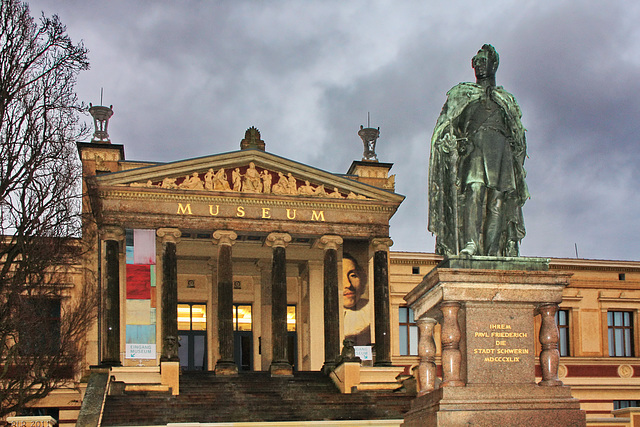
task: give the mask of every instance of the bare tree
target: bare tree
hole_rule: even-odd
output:
[[[2,0],[0,8],[0,196],[0,416],[18,412],[26,405],[49,394],[55,388],[65,386],[74,376],[82,356],[82,338],[92,323],[95,310],[95,295],[89,286],[73,286],[71,269],[78,268],[81,253],[81,201],[80,170],[75,144],[86,130],[79,123],[80,106],[73,91],[78,71],[88,69],[87,51],[82,44],[73,44],[59,18],[42,16],[38,23],[30,14],[28,5],[16,0]]]

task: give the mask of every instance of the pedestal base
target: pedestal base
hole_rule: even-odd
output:
[[[223,361],[218,361],[215,368],[215,374],[223,376],[238,375],[238,369],[237,365],[233,362]]]
[[[291,365],[287,362],[273,362],[270,366],[270,372],[271,376],[293,376],[293,369]]]
[[[543,387],[533,384],[529,385],[522,384],[518,385],[449,387],[444,387],[419,397],[412,402],[412,408],[405,416],[403,427],[444,426],[489,426],[506,425],[534,427],[561,426],[586,426],[585,412],[580,410],[579,401],[571,397],[570,388],[562,386],[558,387]]]

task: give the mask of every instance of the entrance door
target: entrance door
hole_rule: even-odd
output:
[[[253,370],[253,343],[252,320],[252,304],[234,304],[233,323],[234,321],[234,359],[239,371],[249,371]]]
[[[180,365],[182,371],[202,371],[207,369],[206,309],[206,304],[198,303],[180,303],[178,306],[178,327],[180,343],[179,352]]]

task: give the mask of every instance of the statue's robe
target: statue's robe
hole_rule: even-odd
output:
[[[429,219],[428,230],[436,235],[436,253],[443,255],[456,255],[463,246],[460,241],[462,221],[459,217],[461,199],[466,177],[460,175],[460,162],[469,150],[473,150],[466,138],[457,127],[457,120],[469,104],[480,99],[485,92],[483,87],[475,83],[465,82],[453,87],[447,94],[447,100],[437,121],[431,141],[431,150],[429,168]],[[530,196],[525,181],[524,161],[526,156],[525,130],[521,122],[521,111],[514,97],[501,87],[495,87],[490,93],[491,99],[502,108],[508,133],[508,140],[513,158],[513,169],[514,188],[505,194],[503,219],[504,223],[502,229],[506,232],[509,226],[513,235],[509,237],[518,243],[525,235],[522,207]],[[506,241],[501,250],[505,256]]]

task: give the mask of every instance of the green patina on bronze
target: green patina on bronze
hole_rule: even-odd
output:
[[[525,181],[524,161],[526,157],[525,130],[521,122],[521,111],[514,97],[495,83],[495,74],[500,59],[492,45],[485,45],[471,61],[476,75],[476,83],[467,82],[458,84],[447,93],[447,100],[437,121],[431,141],[431,151],[429,169],[429,221],[428,230],[436,235],[436,253],[447,256],[460,254],[466,256],[504,256],[513,257],[519,255],[519,243],[525,234],[522,206],[530,196]]]

